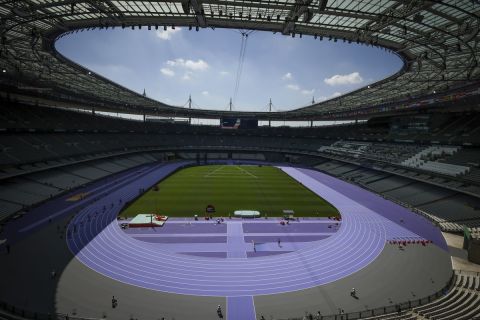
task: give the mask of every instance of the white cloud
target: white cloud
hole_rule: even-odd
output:
[[[180,67],[195,71],[203,71],[209,68],[209,67],[208,63],[201,59],[199,59],[196,61],[190,60],[188,59],[186,60],[182,58],[178,58],[174,60],[167,60],[166,64],[172,67]]]
[[[171,77],[175,75],[175,72],[172,70],[168,68],[161,68],[160,70],[163,75]]]
[[[356,84],[363,82],[363,79],[358,72],[353,72],[353,73],[345,75],[335,75],[329,78],[325,78],[324,81],[327,84],[333,86],[337,85]]]
[[[294,91],[299,91],[300,89],[300,87],[298,85],[294,84],[289,84],[285,86],[287,87],[287,88]]]
[[[183,75],[182,79],[185,80],[191,80],[192,72],[188,71]]]
[[[332,98],[334,98],[342,95],[342,93],[340,92],[335,92],[332,94]]]
[[[218,73],[222,76],[225,76],[231,74],[227,71],[221,71]]]
[[[174,34],[180,32],[181,30],[182,29],[177,27],[176,29],[158,30],[156,32],[157,37],[163,40],[170,40]]]
[[[304,95],[313,95],[313,94],[315,90],[314,89],[308,90],[304,89],[300,91],[302,92],[301,93]]]
[[[293,79],[293,77],[291,73],[289,72],[287,73],[280,78],[283,80],[289,80]]]
[[[207,91],[203,91],[200,93],[204,96],[208,96],[209,94],[209,92]]]

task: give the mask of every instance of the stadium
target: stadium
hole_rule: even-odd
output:
[[[480,319],[480,2],[473,0],[271,0],[89,1],[6,0],[0,2],[0,319],[15,320],[34,319],[247,320],[420,319],[457,320]],[[354,64],[361,72],[348,69],[350,61],[324,77],[315,68],[331,69],[345,54],[367,58]],[[232,41],[215,48],[209,40],[224,33],[230,38],[241,39],[240,53],[231,54]],[[180,34],[185,36],[161,55],[141,37],[153,37],[163,45]],[[108,58],[75,59],[89,51],[87,39],[100,39],[94,51]],[[126,60],[144,63],[142,71],[127,73],[125,65],[112,62]],[[217,86],[217,91],[201,89],[191,99],[189,83]],[[234,58],[213,73],[213,63],[221,61],[223,51]],[[123,58],[136,49],[156,52],[133,59]],[[229,96],[230,84],[235,88],[222,110],[215,94]],[[307,105],[287,97],[286,92],[311,101]],[[147,69],[158,69],[161,77],[150,80]],[[178,91],[189,96],[185,105],[176,101]],[[292,72],[279,60],[284,54],[290,59]],[[119,51],[112,41],[118,34],[124,49]],[[319,82],[331,91],[319,98]],[[188,48],[190,58],[179,58],[180,48]],[[264,47],[251,48],[255,38],[264,40]],[[278,94],[279,109],[273,105],[270,93]],[[269,102],[266,107],[253,98],[259,96]],[[160,90],[144,89],[160,81]],[[282,39],[281,51],[271,39]],[[300,45],[323,49],[311,52]],[[316,61],[303,62],[306,53]],[[347,82],[346,90],[333,91]],[[252,105],[243,110],[239,101]],[[210,60],[192,57],[201,53]],[[195,43],[188,47],[186,35]],[[231,64],[236,71],[225,70]]]

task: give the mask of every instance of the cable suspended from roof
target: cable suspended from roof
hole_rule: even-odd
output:
[[[245,59],[246,52],[248,39],[249,35],[256,31],[252,30],[245,31],[243,30],[239,30],[239,32],[241,36],[241,43],[239,56],[236,74],[235,79],[234,89],[233,96],[232,105],[236,105],[235,104],[237,98],[243,71],[243,67]]]

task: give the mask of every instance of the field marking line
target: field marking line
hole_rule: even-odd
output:
[[[235,167],[240,170],[255,178],[256,179],[257,179],[259,178],[250,172],[236,165]]]
[[[214,170],[209,172],[207,175],[204,175],[205,178],[210,176],[214,174],[218,171],[222,170],[225,166],[223,165]]]

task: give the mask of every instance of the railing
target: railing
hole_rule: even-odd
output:
[[[409,301],[404,302],[394,305],[370,309],[363,311],[352,312],[343,314],[340,313],[331,315],[312,315],[312,319],[317,320],[351,320],[360,319],[392,313],[398,312],[399,313],[411,310],[413,308],[432,302],[437,299],[446,294],[451,288],[453,284],[454,274],[453,272],[452,275],[446,286],[436,293],[426,297],[420,299]],[[284,318],[278,320],[295,320],[310,319],[309,314],[306,314],[305,317],[295,318]]]

